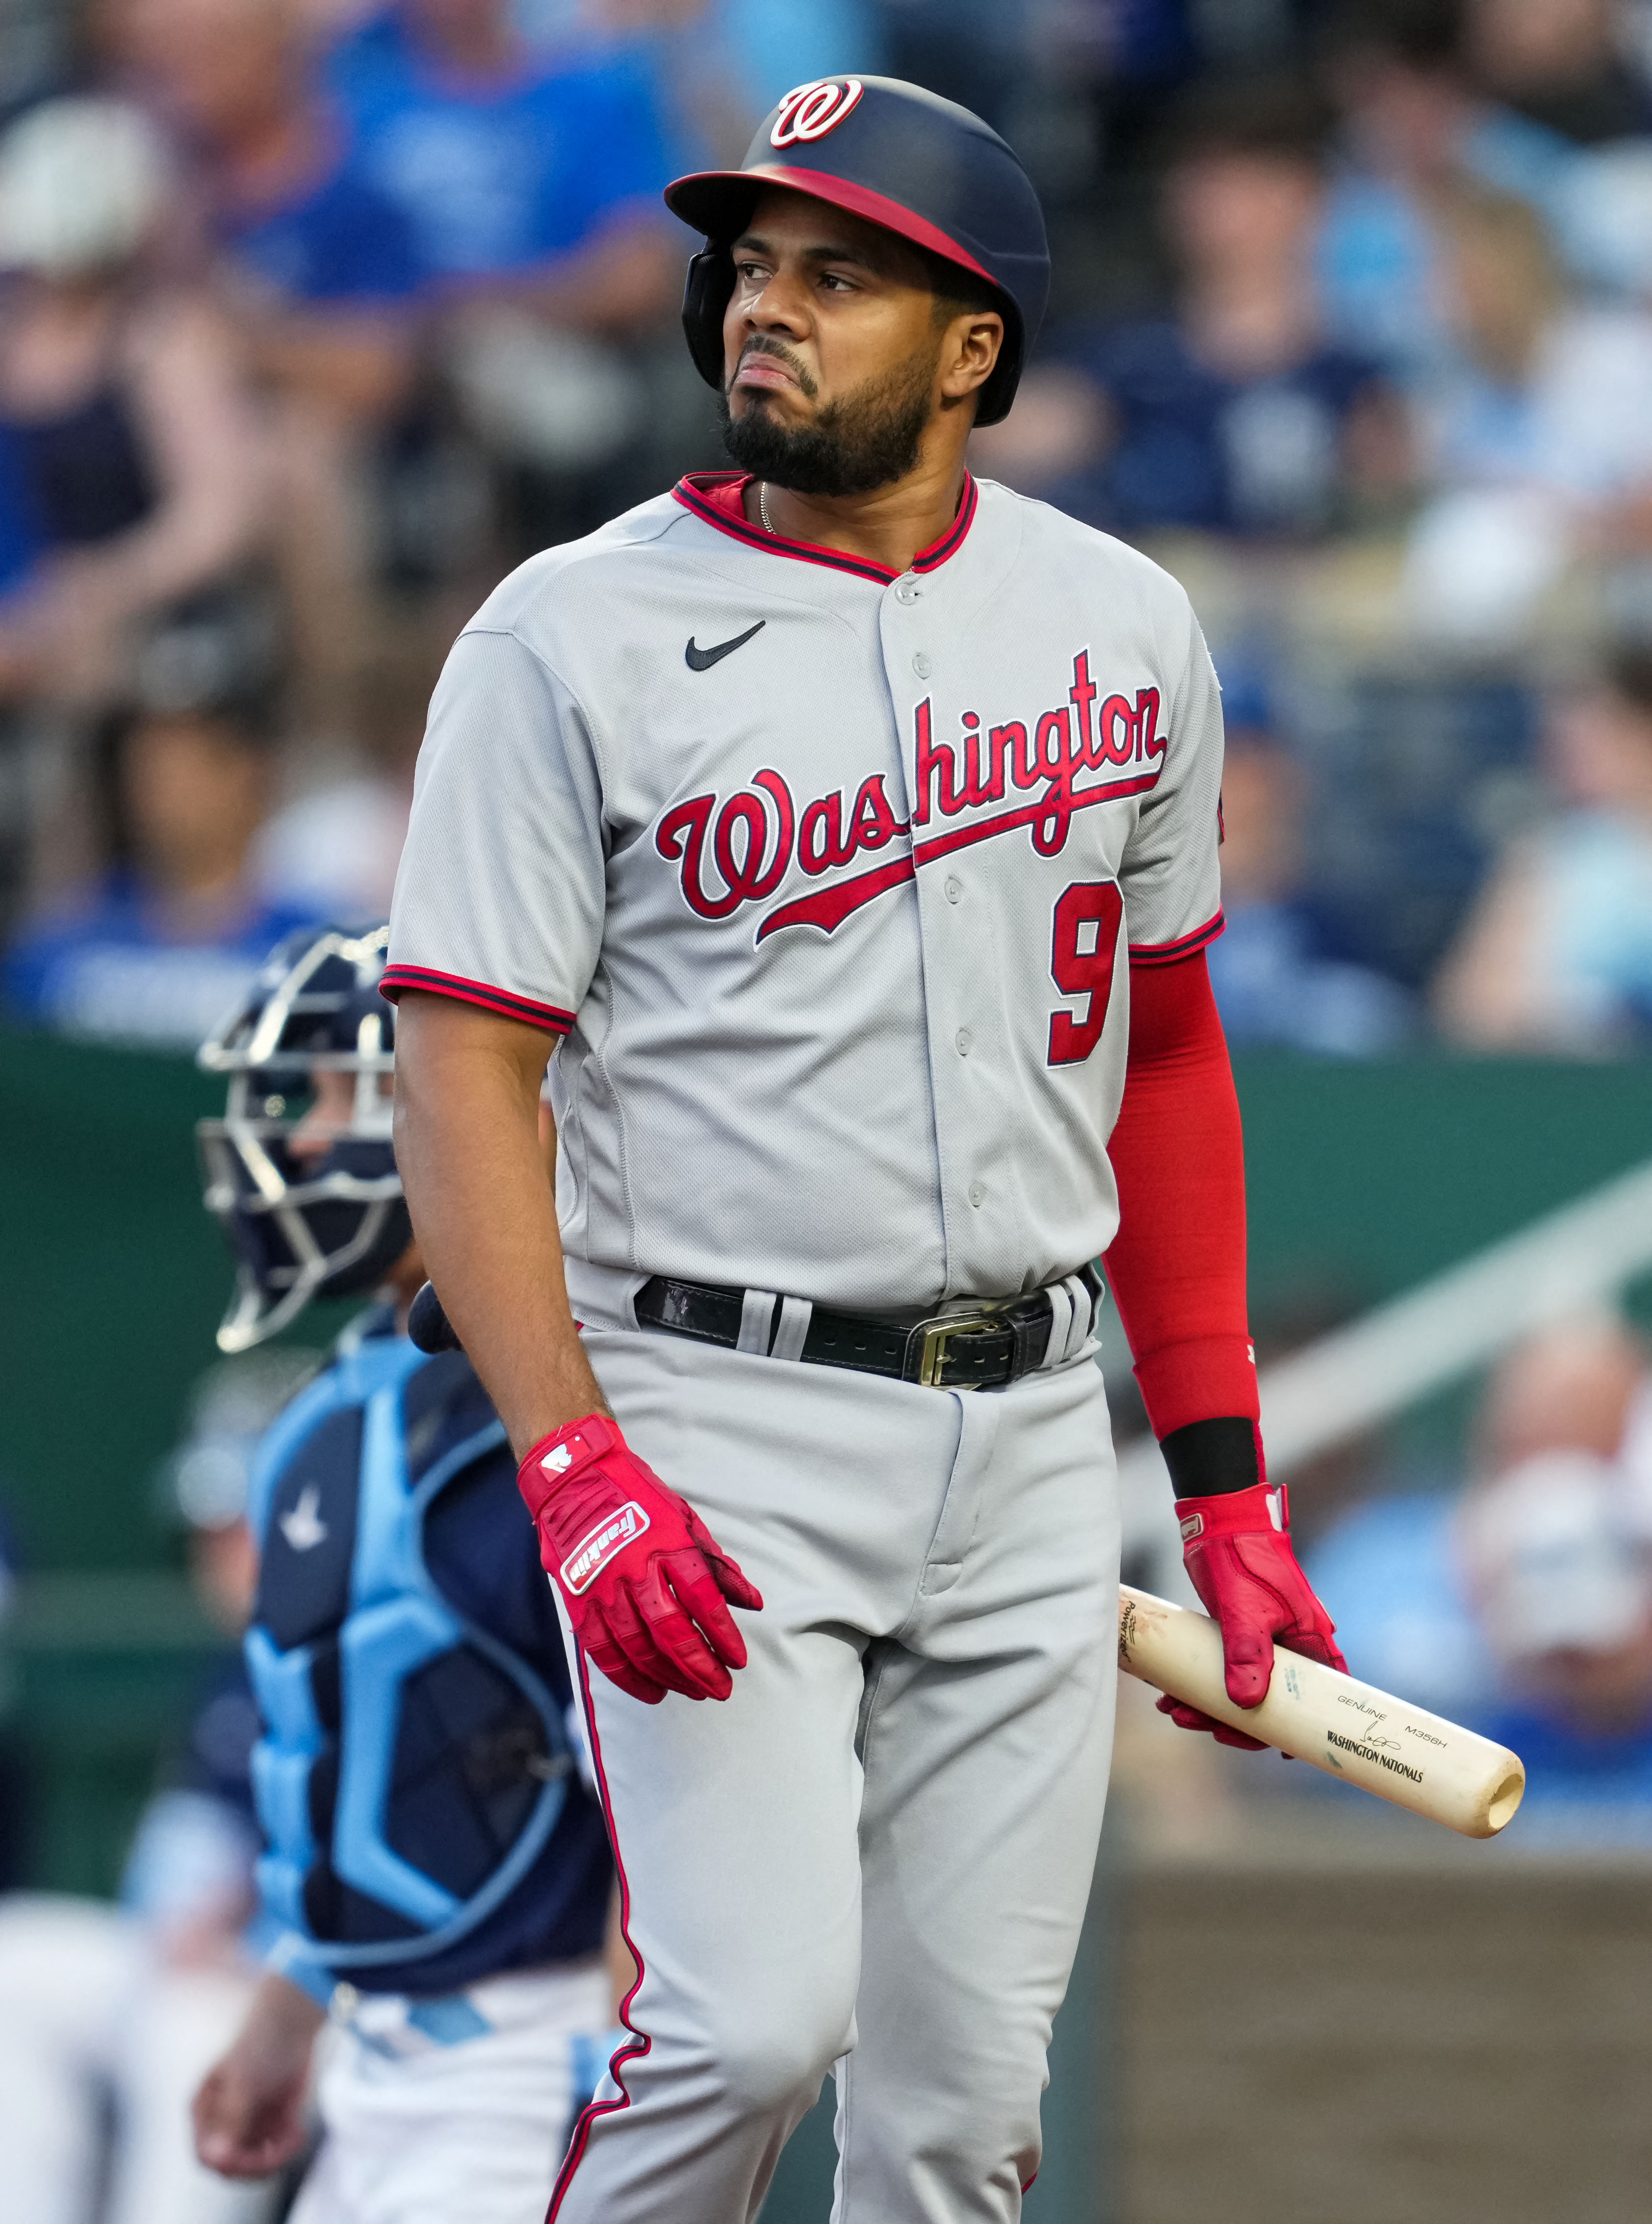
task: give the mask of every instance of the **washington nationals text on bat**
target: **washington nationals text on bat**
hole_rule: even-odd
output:
[[[1210,1618],[1123,1585],[1119,1593],[1119,1657],[1120,1668],[1144,1682],[1331,1774],[1472,1837],[1494,1836],[1512,1819],[1524,1793],[1525,1770],[1516,1754],[1477,1734],[1295,1652],[1276,1649],[1268,1694],[1256,1709],[1239,1709],[1226,1695],[1221,1635]]]

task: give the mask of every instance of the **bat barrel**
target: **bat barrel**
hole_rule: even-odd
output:
[[[1126,1586],[1120,1586],[1119,1663],[1127,1673],[1310,1765],[1472,1837],[1493,1836],[1509,1823],[1524,1795],[1525,1771],[1517,1756],[1493,1741],[1302,1656],[1277,1647],[1269,1692],[1256,1709],[1239,1709],[1226,1694],[1221,1635],[1211,1619]]]

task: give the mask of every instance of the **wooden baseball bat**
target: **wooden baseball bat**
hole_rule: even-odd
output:
[[[1277,1646],[1268,1693],[1256,1709],[1239,1709],[1226,1695],[1221,1634],[1210,1617],[1121,1585],[1119,1642],[1120,1668],[1149,1684],[1302,1760],[1472,1838],[1493,1836],[1510,1821],[1524,1794],[1525,1768],[1516,1753],[1472,1732]]]

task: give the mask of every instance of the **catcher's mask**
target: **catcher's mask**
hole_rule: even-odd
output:
[[[276,946],[242,1006],[201,1047],[197,1060],[205,1070],[230,1077],[225,1115],[197,1124],[207,1207],[218,1216],[237,1261],[236,1291],[217,1338],[225,1352],[244,1351],[287,1326],[312,1298],[358,1294],[379,1286],[411,1242],[411,1225],[393,1154],[390,1098],[382,1079],[394,1072],[394,1011],[378,994],[389,930],[381,927],[302,930]]]

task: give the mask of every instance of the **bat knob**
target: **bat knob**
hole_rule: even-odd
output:
[[[426,1279],[417,1293],[410,1309],[407,1327],[408,1336],[419,1349],[432,1355],[463,1349],[432,1283]]]

